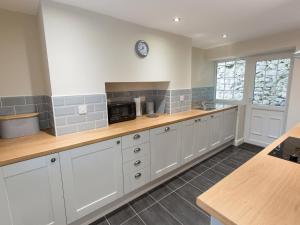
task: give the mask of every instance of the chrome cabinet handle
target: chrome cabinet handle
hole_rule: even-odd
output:
[[[134,140],[136,140],[140,138],[141,136],[139,134],[135,134],[133,137]]]
[[[138,166],[142,163],[140,162],[142,161],[138,160],[134,162],[134,166]]]
[[[141,173],[137,173],[136,175],[135,173],[135,179],[136,179],[140,178],[142,174]]]
[[[141,151],[141,148],[135,148],[134,151],[134,153],[137,153]]]
[[[165,133],[166,132],[170,131],[170,127],[166,127],[165,129]]]
[[[122,142],[119,140],[115,143],[120,144]]]
[[[51,158],[51,163],[55,163],[56,162],[56,158]]]

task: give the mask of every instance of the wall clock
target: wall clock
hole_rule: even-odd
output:
[[[149,52],[149,48],[148,44],[144,41],[142,40],[140,40],[136,42],[135,46],[135,50],[138,56],[142,57],[143,58],[147,56]]]

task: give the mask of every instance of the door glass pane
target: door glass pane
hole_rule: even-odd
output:
[[[253,97],[253,104],[267,105],[276,106],[285,106],[286,102],[288,82],[290,70],[290,62],[292,61],[288,58],[283,59],[270,60],[262,61],[258,61],[256,64],[256,70],[254,90]]]

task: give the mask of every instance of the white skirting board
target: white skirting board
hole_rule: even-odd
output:
[[[239,138],[241,139],[235,139],[234,142],[234,146],[238,146],[244,143],[244,138]]]

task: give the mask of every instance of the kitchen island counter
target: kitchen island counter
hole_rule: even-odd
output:
[[[269,152],[271,151],[283,141],[290,136],[300,138],[300,124],[299,124],[267,147],[246,163],[197,198],[197,205],[208,213],[218,221],[214,224],[237,225],[299,225],[300,221],[299,217],[300,213],[300,164],[295,163],[268,155]]]

